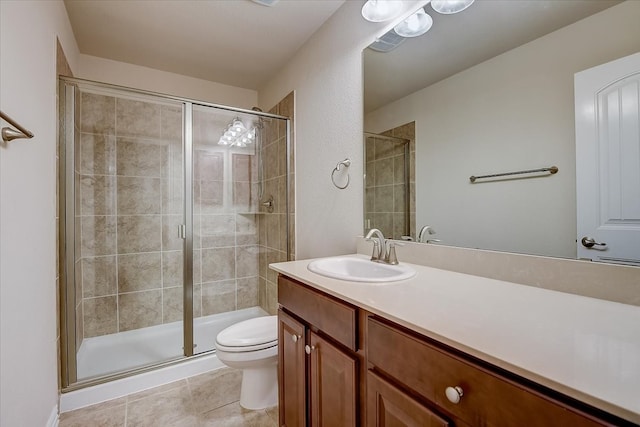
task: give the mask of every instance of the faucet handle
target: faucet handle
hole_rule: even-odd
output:
[[[371,258],[371,261],[378,261],[381,257],[382,254],[380,252],[379,242],[378,240],[374,240],[372,239],[373,246],[373,250]]]
[[[387,252],[385,255],[385,260],[388,264],[395,265],[399,264],[397,257],[395,248],[397,247],[395,246],[404,246],[404,243],[401,243],[393,241],[387,241]]]

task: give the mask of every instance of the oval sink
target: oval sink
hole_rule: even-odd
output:
[[[392,265],[374,262],[362,258],[342,256],[343,257],[332,257],[315,260],[308,264],[308,270],[317,274],[332,278],[349,281],[364,282],[388,282],[402,280],[413,277],[416,273],[414,269],[406,265]]]

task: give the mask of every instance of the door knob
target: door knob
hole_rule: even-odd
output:
[[[602,246],[602,247],[606,246],[606,243],[599,243],[595,241],[596,240],[591,237],[583,237],[581,241],[582,245],[587,248],[591,248],[594,246]]]

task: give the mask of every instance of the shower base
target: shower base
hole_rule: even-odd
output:
[[[77,357],[77,380],[84,380],[125,371],[180,357],[183,355],[183,322],[174,322],[166,324],[91,338],[85,338],[80,347]],[[201,317],[194,319],[194,353],[202,353],[213,349],[216,335],[223,329],[237,322],[251,318],[268,315],[261,307],[252,307],[245,309],[225,313]]]

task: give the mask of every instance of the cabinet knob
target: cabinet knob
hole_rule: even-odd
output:
[[[297,341],[302,337],[294,334],[291,337],[293,342],[296,343],[297,343]]]
[[[445,394],[448,400],[452,403],[456,404],[460,402],[461,398],[464,394],[462,388],[458,386],[454,386],[456,387],[447,387],[445,390]]]
[[[315,346],[313,346],[305,345],[305,350],[306,354],[311,354],[312,351],[315,350]]]

